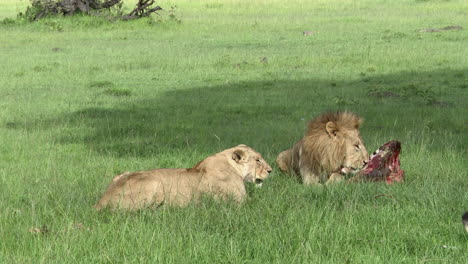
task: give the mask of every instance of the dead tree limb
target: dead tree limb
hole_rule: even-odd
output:
[[[154,5],[154,0],[139,0],[135,9],[128,14],[122,17],[123,20],[130,20],[144,17],[148,16],[152,13],[163,9],[159,6],[152,7],[153,3]]]
[[[52,0],[31,0],[31,7],[26,10],[26,14],[31,20],[35,21],[49,15],[61,15],[68,16],[76,13],[91,14],[92,11],[98,11],[102,9],[107,9],[117,5],[121,5],[123,0],[58,0],[60,1]],[[153,6],[156,2],[153,0],[138,0],[136,7],[128,14],[121,17],[124,20],[130,20],[145,17],[157,11],[162,10],[161,6]]]

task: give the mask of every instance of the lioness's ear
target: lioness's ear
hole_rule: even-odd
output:
[[[245,153],[241,150],[235,150],[232,155],[232,159],[236,161],[237,162],[239,162],[244,157]]]
[[[327,122],[326,126],[326,130],[329,136],[333,136],[334,137],[338,131],[338,127],[335,122],[330,121],[328,122]]]

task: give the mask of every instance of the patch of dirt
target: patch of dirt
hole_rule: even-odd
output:
[[[369,92],[368,95],[373,97],[380,98],[394,98],[401,97],[401,95],[388,91],[371,91],[373,92]]]
[[[428,102],[428,105],[436,107],[447,108],[445,107],[449,107],[452,105],[448,102],[441,101],[435,100],[431,100],[432,101]]]
[[[462,26],[456,25],[452,25],[454,26],[449,26],[441,28],[434,28],[422,29],[418,31],[420,32],[439,32],[451,30],[462,30],[463,28]]]
[[[28,231],[29,233],[36,234],[45,234],[49,233],[49,230],[46,225],[43,225],[41,228],[35,227],[30,228]]]

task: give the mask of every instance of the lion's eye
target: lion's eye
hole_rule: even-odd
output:
[[[356,151],[360,150],[360,149],[359,145],[355,144],[357,145],[354,145]]]
[[[261,163],[260,159],[256,159],[256,162],[260,164]]]

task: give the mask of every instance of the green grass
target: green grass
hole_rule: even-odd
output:
[[[467,119],[468,113],[468,33],[466,19],[468,8],[466,1],[364,1],[331,0],[315,1],[194,1],[158,2],[166,10],[177,4],[175,15],[182,23],[170,18],[170,11],[161,12],[161,17],[127,22],[109,22],[103,18],[51,18],[30,24],[12,21],[0,25],[0,263],[468,263],[468,235],[462,230],[461,213],[468,209]],[[276,155],[301,137],[308,120],[324,110],[354,110],[366,119],[361,131],[369,152],[392,138],[403,142],[402,165],[408,181],[397,185],[373,184],[336,185],[319,188],[303,186],[274,167],[271,177],[259,190],[249,185],[249,199],[243,206],[209,201],[197,206],[130,213],[96,213],[91,206],[96,202],[113,176],[120,172],[165,167],[189,167],[209,155],[241,143],[254,147],[273,165]],[[23,0],[7,0],[0,3],[0,20],[14,17],[28,2]],[[420,34],[419,29],[461,25],[463,30]],[[31,228],[48,229],[43,233],[29,232]],[[313,36],[303,36],[302,31],[316,31]],[[400,95],[396,97],[378,96],[386,92]]]

